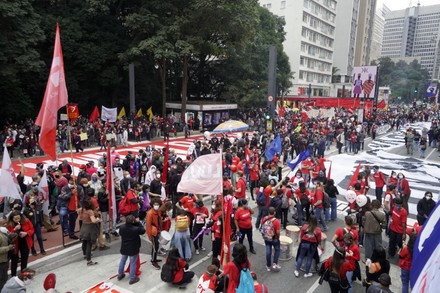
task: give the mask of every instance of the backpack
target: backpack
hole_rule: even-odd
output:
[[[307,194],[305,193],[303,193],[300,198],[300,203],[302,206],[306,206],[310,204],[309,198]]]
[[[161,280],[166,283],[170,283],[173,282],[174,278],[174,272],[175,270],[167,263],[166,263],[162,266],[161,275]]]
[[[253,279],[248,268],[249,267],[243,268],[242,268],[234,262],[234,263],[239,271],[240,271],[240,275],[238,287],[236,289],[236,293],[253,293],[255,292],[254,283]]]
[[[126,216],[130,214],[131,210],[130,211],[130,206],[128,202],[127,197],[124,197],[119,203],[119,210],[118,210],[121,215]]]
[[[329,284],[340,285],[341,279],[339,274],[331,269],[330,270],[328,276],[328,280],[327,280]]]
[[[184,216],[177,216],[176,221],[175,229],[178,231],[186,231],[184,230],[188,229],[189,225],[188,221],[188,217],[186,215]]]
[[[322,189],[323,195],[323,207],[326,208],[330,208],[331,203],[330,205],[330,203],[331,201],[329,196],[328,193],[327,193],[323,190]]]
[[[282,206],[280,206],[284,209],[287,209],[289,205],[289,200],[286,194],[287,193],[284,193],[282,199]]]
[[[263,192],[258,192],[257,196],[256,201],[259,206],[265,206],[267,201],[267,200]]]
[[[272,241],[275,234],[275,231],[274,227],[273,222],[275,219],[276,218],[269,219],[268,215],[263,221],[264,221],[259,230],[262,234],[263,239],[267,241]]]

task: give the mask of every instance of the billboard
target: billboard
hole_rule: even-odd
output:
[[[352,78],[353,85],[352,90],[352,97],[360,98],[370,98],[374,97],[376,88],[377,66],[363,66],[359,67],[353,67]]]
[[[427,87],[425,95],[427,97],[435,97],[437,92],[437,83],[431,83],[427,84]]]

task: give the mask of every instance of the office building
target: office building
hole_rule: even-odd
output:
[[[376,0],[363,0],[359,2],[359,10],[358,23],[356,37],[355,57],[354,62],[354,66],[366,66],[370,65],[370,54],[373,32],[375,11],[376,7]]]
[[[384,3],[382,6],[377,8],[374,20],[374,24],[373,31],[371,46],[370,55],[370,62],[374,60],[376,60],[381,57],[382,44],[383,40],[383,36],[385,23],[385,19],[386,15],[390,12],[390,10]]]

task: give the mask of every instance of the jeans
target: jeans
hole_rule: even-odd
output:
[[[280,253],[280,243],[279,239],[272,239],[274,240],[270,241],[265,240],[266,254],[266,266],[269,267],[272,265],[272,245],[274,249],[274,256],[273,263],[278,264],[278,260]]]
[[[78,215],[76,211],[68,211],[68,218],[69,222],[68,231],[70,237],[74,236],[75,232],[76,221],[78,217]]]
[[[410,273],[411,272],[403,269],[401,269],[401,276],[400,274],[402,285],[402,293],[408,293],[409,291],[409,289]]]
[[[352,281],[353,283],[352,279],[354,271],[347,271],[346,273],[346,277],[350,286],[347,292],[350,293],[352,293]]]
[[[61,152],[63,152],[67,150],[68,150],[68,146],[67,139],[62,139],[61,141],[60,148]]]
[[[23,238],[18,238],[18,252],[21,254],[15,254],[15,249],[11,251],[9,251],[9,257],[11,260],[11,276],[16,276],[17,274],[17,269],[19,258],[21,263],[20,265],[20,269],[23,270],[27,268],[29,253],[29,249],[27,245],[26,238],[27,237]]]
[[[402,234],[396,232],[390,229],[389,238],[389,248],[388,250],[389,256],[394,256],[396,253],[396,246],[399,246],[397,247],[402,248]]]
[[[367,258],[371,258],[374,250],[382,246],[382,234],[375,234],[365,233],[364,243],[365,253],[365,257]]]
[[[302,226],[303,218],[303,213],[305,209],[306,216],[306,220],[308,221],[310,214],[310,205],[302,205],[298,203],[297,205],[298,217],[298,226]]]
[[[328,207],[330,208],[324,208],[325,218],[326,223],[328,221],[330,221],[330,209],[332,208]]]
[[[308,242],[301,242],[300,245],[299,254],[297,258],[296,269],[297,270],[299,271],[301,269],[304,258],[305,256],[306,258],[307,256],[305,273],[308,274],[310,271],[314,254],[316,249],[316,245]]]
[[[337,217],[337,198],[335,197],[331,197],[330,200],[330,207],[331,211],[330,220],[332,221],[336,221]]]
[[[130,280],[134,280],[136,277],[135,272],[136,274],[136,264],[138,256],[139,255],[130,256],[126,255],[122,255],[121,258],[118,269],[118,274],[121,275],[125,272],[124,271],[125,264],[128,258],[130,258]]]
[[[176,248],[177,248],[181,257],[185,259],[190,259],[192,256],[191,252],[190,235],[189,229],[188,229],[184,232],[176,231],[174,235],[174,244]]]
[[[381,204],[382,202],[383,187],[383,185],[382,187],[376,187],[375,192],[376,198]]]
[[[286,229],[287,224],[288,222],[287,217],[288,219],[288,213],[289,209],[287,208],[281,208],[281,221],[284,229]]]
[[[239,228],[241,234],[242,234],[240,238],[239,239],[239,243],[242,244],[243,244],[245,236],[247,236],[249,244],[249,250],[253,250],[253,239],[252,228],[247,229],[245,228]]]
[[[59,207],[59,214],[61,225],[64,233],[68,231],[68,212],[67,208],[63,207]]]
[[[264,206],[259,206],[258,209],[258,214],[256,222],[256,227],[257,229],[261,226],[260,225],[262,218],[268,215],[268,207]]]
[[[41,227],[40,223],[36,223],[34,227],[34,233],[32,237],[33,242],[32,247],[32,251],[35,251],[34,238],[34,236],[36,236],[40,249],[41,252],[45,251],[43,244],[43,241],[41,231]]]
[[[116,231],[116,227],[114,222],[113,221],[112,217],[108,217],[108,212],[102,212],[102,217],[103,227],[104,233],[108,233],[109,232],[108,223],[108,219],[110,222],[110,229],[112,233]]]
[[[317,219],[321,224],[323,228],[323,231],[326,231],[328,229],[326,224],[323,218],[323,213],[322,215],[323,209],[321,208],[315,208],[314,211],[315,211],[315,215]]]

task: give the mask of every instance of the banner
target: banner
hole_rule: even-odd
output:
[[[2,165],[1,169],[0,178],[0,196],[3,197],[7,196],[13,198],[21,200],[20,189],[18,183],[16,179],[14,169],[13,171],[11,160],[6,145],[4,148]]]
[[[87,140],[88,138],[88,137],[87,133],[80,133],[80,140],[83,141]]]
[[[107,108],[103,106],[102,105],[101,114],[101,118],[103,121],[116,122],[117,118],[117,108]]]
[[[431,83],[427,84],[427,87],[425,95],[427,97],[435,97],[437,92],[437,83]]]
[[[68,104],[67,107],[68,114],[68,118],[71,120],[75,120],[78,119],[79,115],[79,113],[78,104]]]
[[[326,109],[312,109],[308,111],[306,111],[308,117],[311,118],[333,118],[335,115],[335,110],[332,106],[332,108]]]
[[[352,76],[353,78],[352,97],[358,98],[361,97],[366,98],[370,98],[374,97],[375,93],[375,89],[377,72],[377,66],[362,66],[353,68]]]
[[[212,195],[217,195],[222,194],[223,190],[222,177],[222,162],[221,153],[216,154],[209,154],[198,157],[184,172],[180,182],[177,187],[177,192]]]

